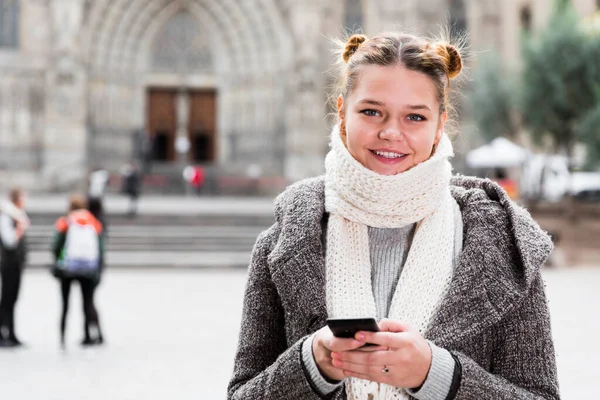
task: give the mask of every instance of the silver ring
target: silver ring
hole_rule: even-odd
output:
[[[389,371],[390,371],[388,367],[384,365],[384,368],[382,369],[382,373],[389,373]]]

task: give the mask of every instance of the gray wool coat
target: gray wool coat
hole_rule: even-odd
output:
[[[456,399],[559,399],[554,347],[551,336],[550,321],[540,268],[552,250],[552,242],[525,210],[512,202],[501,188],[491,181],[466,177],[454,177],[450,188],[461,210],[464,226],[463,249],[449,289],[425,336],[437,345],[450,351],[461,361],[462,377]],[[233,374],[228,387],[228,399],[251,400],[280,399],[321,399],[307,379],[302,361],[301,346],[306,337],[326,324],[324,236],[327,217],[324,208],[324,178],[320,177],[301,181],[289,187],[275,201],[275,224],[259,236],[253,252],[245,294],[241,327]],[[326,398],[346,399],[344,385]]]

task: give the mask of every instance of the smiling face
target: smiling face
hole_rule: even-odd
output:
[[[342,139],[351,155],[365,167],[382,175],[394,175],[405,171],[426,160],[431,156],[434,146],[440,140],[446,117],[446,112],[441,113],[435,83],[425,74],[407,69],[401,65],[390,66],[366,65],[361,68],[355,87],[345,100],[340,97],[338,103]]]

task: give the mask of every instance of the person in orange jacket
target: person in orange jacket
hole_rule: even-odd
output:
[[[70,199],[69,212],[67,216],[59,218],[56,223],[56,234],[53,247],[53,251],[56,261],[52,272],[59,280],[61,285],[62,311],[60,328],[61,340],[61,346],[65,346],[66,321],[71,284],[77,280],[82,290],[84,318],[84,338],[81,345],[96,345],[104,343],[97,310],[94,303],[94,297],[95,289],[100,279],[104,267],[103,229],[102,225],[86,208],[86,201],[81,195],[73,195]],[[91,327],[95,331],[95,335],[91,335]]]

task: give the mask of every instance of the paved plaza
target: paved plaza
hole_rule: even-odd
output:
[[[28,345],[27,349],[3,350],[0,354],[0,399],[43,400],[224,399],[226,386],[231,372],[238,332],[243,290],[246,277],[246,270],[159,270],[108,270],[98,294],[98,303],[108,343],[104,348],[83,350],[78,345],[81,335],[80,295],[77,287],[72,293],[68,333],[68,348],[64,352],[59,349],[58,330],[59,306],[59,289],[53,278],[43,270],[28,271],[24,278],[22,295],[18,308],[18,329],[22,338]],[[552,313],[563,399],[597,399],[600,388],[597,361],[600,357],[600,343],[596,340],[600,332],[600,321],[597,317],[600,308],[600,267],[572,270],[564,269],[547,271],[545,275]]]

